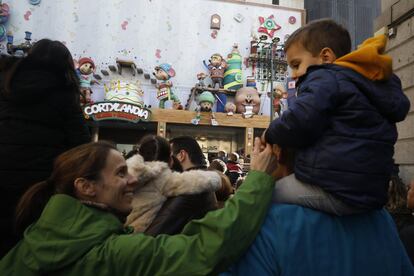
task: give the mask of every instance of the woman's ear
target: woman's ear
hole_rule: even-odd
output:
[[[87,198],[95,197],[96,195],[96,187],[95,182],[81,177],[82,178],[76,178],[74,182],[74,185],[77,195],[81,197],[89,197]]]
[[[333,63],[336,59],[337,58],[335,54],[331,48],[327,47],[326,47],[322,49],[319,55],[322,60],[323,63],[327,63],[328,64]]]

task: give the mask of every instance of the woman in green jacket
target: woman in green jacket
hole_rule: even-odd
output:
[[[277,164],[269,145],[260,152],[260,141],[256,140],[251,165],[252,170],[235,196],[227,202],[225,208],[209,213],[205,218],[190,222],[184,229],[182,234],[173,236],[161,235],[154,238],[143,234],[131,234],[128,228],[124,228],[121,220],[131,209],[130,205],[134,188],[137,184],[128,173],[125,160],[112,144],[100,141],[79,146],[62,154],[56,159],[52,174],[48,179],[33,186],[22,198],[18,207],[17,222],[20,227],[26,227],[23,240],[0,261],[0,275],[194,275],[215,274],[223,270],[240,256],[253,240],[261,225],[271,198],[274,182],[270,174]]]

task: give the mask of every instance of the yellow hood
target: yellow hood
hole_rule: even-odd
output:
[[[334,63],[338,65],[350,68],[356,71],[371,80],[385,80],[390,78],[392,74],[392,58],[388,55],[384,54],[387,39],[385,35],[377,35],[379,36],[372,37],[366,40],[359,46],[357,50],[353,51],[350,53],[337,59]]]

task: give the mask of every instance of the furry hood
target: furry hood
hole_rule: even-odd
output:
[[[141,187],[146,184],[160,176],[164,172],[170,170],[167,163],[159,161],[155,161],[145,162],[142,156],[136,153],[135,155],[128,159],[126,161],[128,167],[128,171],[133,177],[137,179],[138,183],[138,187]]]

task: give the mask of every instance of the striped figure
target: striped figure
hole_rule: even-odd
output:
[[[228,66],[227,67],[224,74],[224,79],[223,83],[224,85],[224,89],[228,89],[237,90],[241,88],[243,86],[242,81],[242,58],[238,50],[238,46],[234,44],[232,51],[228,56],[227,61]]]

